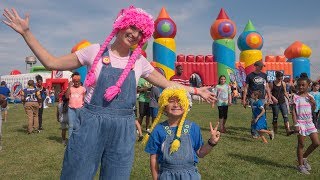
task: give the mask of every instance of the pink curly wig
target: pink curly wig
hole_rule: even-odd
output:
[[[113,30],[102,45],[97,55],[94,60],[91,68],[88,72],[85,82],[86,86],[90,86],[95,85],[96,77],[94,72],[99,61],[103,53],[110,42],[119,30],[127,28],[130,26],[134,26],[142,31],[142,37],[137,47],[132,54],[129,59],[127,64],[124,69],[116,83],[116,84],[108,88],[105,92],[104,97],[107,101],[111,101],[117,94],[121,92],[121,87],[124,81],[128,75],[135,62],[141,53],[141,49],[144,44],[152,35],[154,31],[154,22],[152,16],[143,10],[139,8],[135,8],[134,6],[130,6],[129,8],[123,9],[120,11],[113,25]]]

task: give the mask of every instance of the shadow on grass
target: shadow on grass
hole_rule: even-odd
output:
[[[25,134],[27,133],[27,129],[22,129],[20,128],[16,130],[17,132]]]
[[[55,141],[61,143],[62,139],[61,137],[57,136],[50,136],[46,138],[50,140],[52,141]]]
[[[27,125],[23,125],[22,128],[17,129],[16,131],[20,133],[26,134],[28,129],[28,126]]]
[[[230,135],[229,132],[229,130],[227,134],[224,134],[220,135],[224,138],[227,138],[233,140],[239,140],[241,141],[252,142],[256,140],[249,136],[238,136]]]
[[[248,128],[242,127],[229,126],[226,126],[226,129],[227,133],[225,134],[232,135],[239,135],[243,136],[243,134],[249,133],[252,131]],[[210,131],[210,129],[209,128],[205,128],[201,127],[200,129],[203,131]]]
[[[262,159],[263,158],[253,156],[245,155],[230,153],[228,153],[229,156],[239,159],[243,160],[259,165],[266,165],[274,167],[282,168],[295,169],[295,167],[293,166],[288,165],[284,165],[271,161],[272,160]]]

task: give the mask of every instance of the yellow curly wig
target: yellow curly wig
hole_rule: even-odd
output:
[[[188,93],[183,87],[177,86],[172,86],[174,87],[169,87],[163,90],[158,100],[159,108],[158,114],[153,123],[151,126],[151,133],[160,120],[162,114],[163,114],[166,107],[169,103],[169,99],[172,97],[176,97],[179,99],[179,103],[184,110],[184,112],[180,121],[175,138],[171,145],[170,152],[170,154],[174,152],[179,151],[178,150],[180,146],[180,139],[183,125],[187,115],[189,109],[190,101],[189,103]],[[149,138],[149,134],[146,134],[143,140],[144,145],[145,144],[147,143]]]

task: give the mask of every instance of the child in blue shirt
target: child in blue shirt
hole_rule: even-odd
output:
[[[312,91],[310,93],[313,97],[315,101],[316,105],[315,109],[312,113],[312,116],[313,122],[315,126],[315,127],[319,129],[318,118],[319,118],[320,102],[320,94],[319,90],[320,86],[318,82],[313,82],[312,85]]]
[[[264,134],[268,134],[271,140],[275,139],[274,138],[274,132],[271,130],[270,132],[267,128],[266,116],[265,113],[264,104],[261,99],[259,99],[261,92],[258,90],[252,92],[251,97],[254,101],[252,104],[253,120],[252,119],[253,129],[256,130],[264,143],[268,143],[268,142],[264,136]]]
[[[220,137],[220,132],[218,131],[219,121],[214,129],[210,121],[211,137],[205,145],[200,131],[200,127],[195,123],[185,119],[191,103],[191,96],[189,99],[187,93],[182,87],[171,87],[165,89],[160,96],[159,101],[159,112],[151,127],[151,133],[146,136],[143,141],[147,143],[145,151],[150,154],[150,167],[153,179],[192,179],[192,180],[202,178],[198,172],[196,164],[199,162],[198,157],[202,158],[209,153],[218,142]],[[168,119],[158,125],[160,118],[163,113],[167,115]]]

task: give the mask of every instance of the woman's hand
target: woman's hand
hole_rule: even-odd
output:
[[[5,7],[3,15],[6,19],[7,20],[2,20],[3,24],[4,23],[23,36],[29,31],[29,15],[27,14],[25,15],[25,19],[22,19],[14,8],[11,9],[11,11]]]
[[[209,103],[214,103],[217,99],[215,98],[215,94],[209,90],[211,88],[209,87],[202,87],[198,88],[198,95],[199,95]]]

